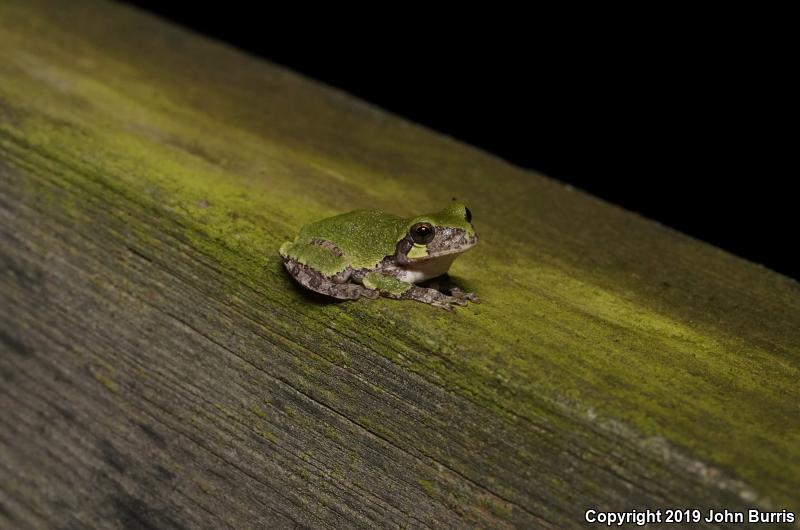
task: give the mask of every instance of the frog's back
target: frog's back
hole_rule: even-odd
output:
[[[298,241],[309,242],[315,239],[321,239],[333,243],[350,260],[352,268],[372,268],[385,257],[394,253],[396,243],[402,236],[407,222],[403,219],[375,209],[353,211],[328,218],[307,225],[300,232]]]

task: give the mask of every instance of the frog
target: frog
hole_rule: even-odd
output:
[[[477,244],[478,236],[472,224],[472,212],[462,203],[454,202],[439,211],[410,218],[402,218],[377,209],[361,209],[316,221],[302,227],[294,240],[283,243],[279,250],[284,266],[293,279],[302,286],[317,293],[340,300],[375,299],[382,297],[399,300],[413,300],[450,311],[469,302],[480,303],[479,297],[474,293],[462,291],[447,274],[454,260]]]

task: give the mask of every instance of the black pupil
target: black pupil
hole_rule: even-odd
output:
[[[430,242],[433,238],[434,235],[433,228],[429,225],[426,224],[415,227],[412,231],[412,235],[415,243],[422,244],[426,244]]]
[[[470,209],[465,207],[465,218],[467,222],[471,222],[472,218],[472,214],[470,210],[468,210]]]

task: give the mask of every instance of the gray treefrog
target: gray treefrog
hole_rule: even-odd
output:
[[[294,279],[303,286],[319,293],[339,299],[376,298],[380,296],[396,299],[411,299],[452,311],[454,307],[481,300],[473,293],[467,293],[452,284],[445,275],[455,258],[475,245],[478,238],[473,226],[471,212],[465,205],[455,202],[438,212],[405,219],[377,210],[358,210],[317,221],[303,227],[294,241],[284,243],[279,251],[286,268]],[[424,287],[415,284],[433,280]]]

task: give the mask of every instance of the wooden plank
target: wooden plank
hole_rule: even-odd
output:
[[[2,261],[0,345],[0,527],[14,528],[486,527],[581,528],[586,509],[619,510],[680,507],[800,511],[800,290],[798,283],[574,190],[398,119],[347,96],[118,4],[82,0],[64,3],[17,1],[0,3],[0,257]],[[485,301],[452,314],[416,303],[385,300],[329,303],[299,291],[281,268],[276,248],[307,221],[359,207],[379,207],[405,216],[441,208],[454,195],[471,206],[482,242],[452,268],[456,278]]]

